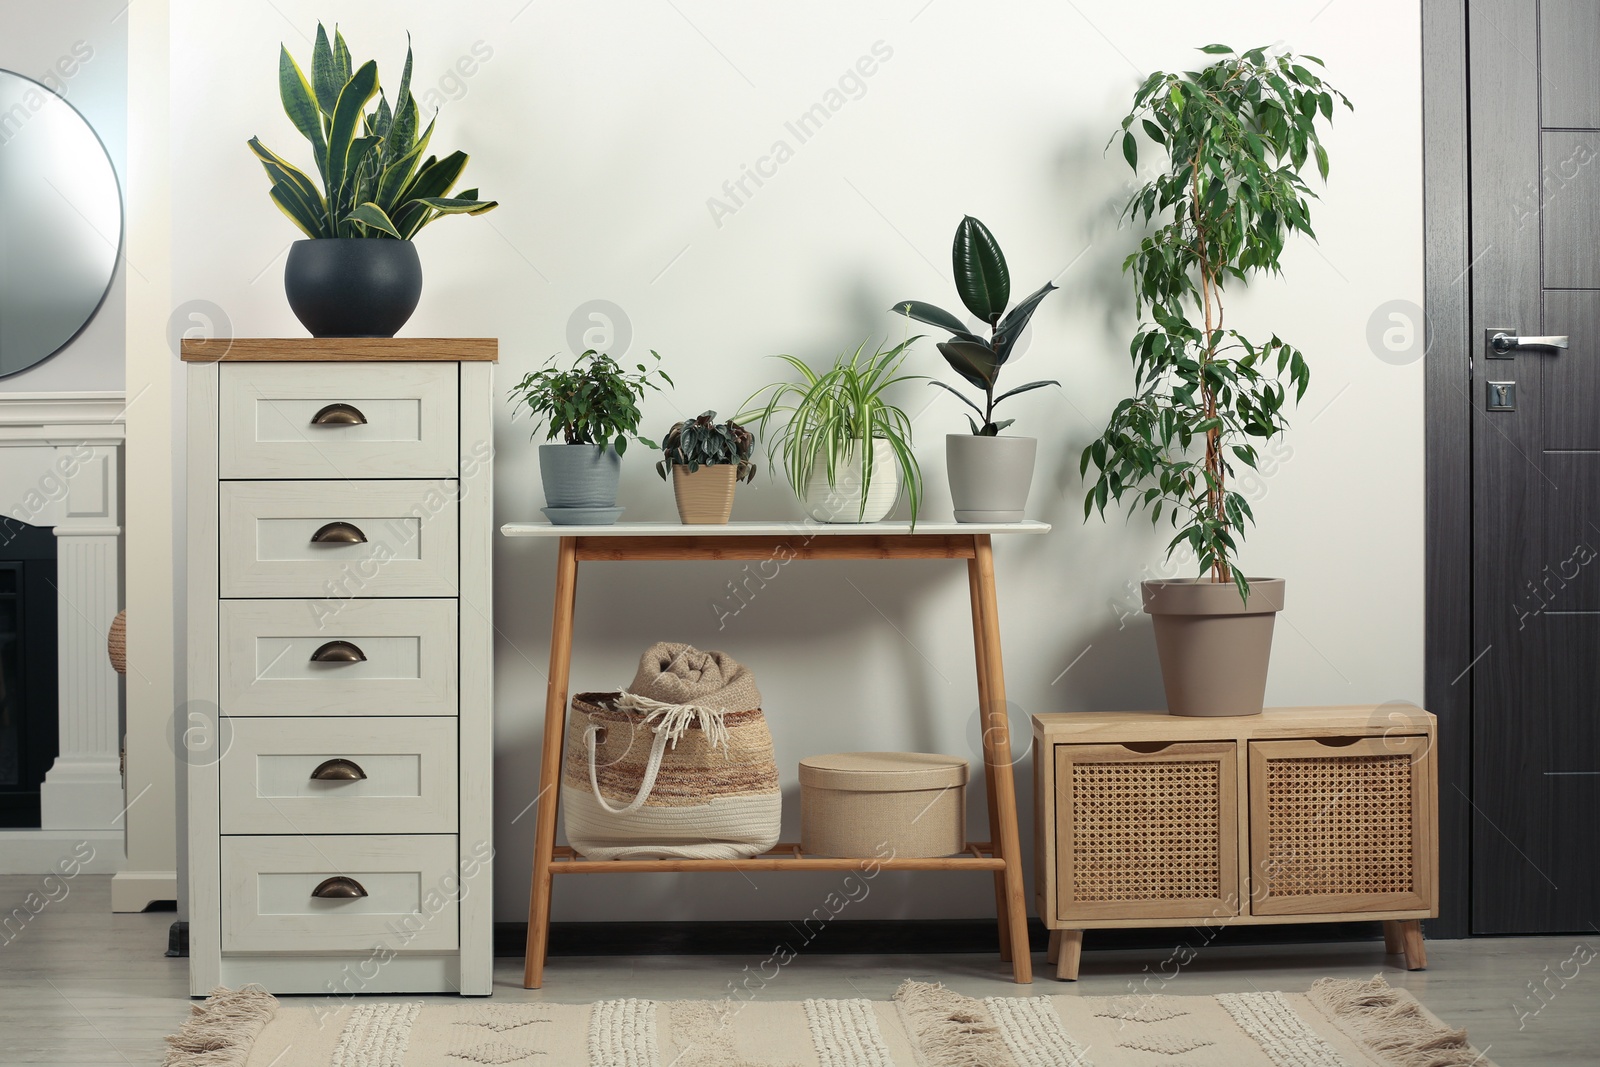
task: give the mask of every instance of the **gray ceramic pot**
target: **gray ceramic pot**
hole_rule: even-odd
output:
[[[621,458],[610,445],[604,451],[592,445],[556,443],[539,445],[540,473],[547,505],[554,508],[614,508],[618,493]]]
[[[1284,606],[1284,579],[1249,578],[1250,594],[1248,602],[1241,598],[1235,584],[1193,579],[1155,580],[1142,582],[1144,609],[1152,617],[1169,713],[1188,716],[1232,716],[1262,713],[1275,615]]]
[[[965,434],[947,434],[947,471],[956,521],[977,523],[1018,522],[1023,520],[1035,463],[1037,442],[1035,438],[1002,436],[988,437]]]

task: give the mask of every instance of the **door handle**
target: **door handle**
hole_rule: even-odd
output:
[[[367,776],[362,768],[353,761],[343,758],[333,758],[320,764],[310,773],[310,780],[321,781],[354,781],[365,780]]]
[[[1567,335],[1520,336],[1505,330],[1486,330],[1487,350],[1486,355],[1491,358],[1511,358],[1515,350],[1521,348],[1532,348],[1556,350],[1566,350],[1569,346],[1569,339]]]
[[[335,543],[350,544],[365,543],[368,539],[362,530],[353,524],[341,521],[334,521],[324,525],[314,532],[310,539],[312,543]]]
[[[336,876],[325,879],[312,890],[312,897],[327,899],[354,899],[368,896],[368,892],[357,880],[344,876]]]
[[[315,413],[311,420],[312,425],[323,426],[360,425],[369,422],[364,414],[355,406],[344,403],[333,403],[325,406]]]
[[[353,643],[341,640],[325,642],[312,652],[309,661],[325,663],[349,663],[364,662],[367,658],[359,647]]]

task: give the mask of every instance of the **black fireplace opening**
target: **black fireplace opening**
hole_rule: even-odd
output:
[[[0,516],[0,828],[37,828],[41,825],[40,786],[58,754],[56,539],[52,530]]]

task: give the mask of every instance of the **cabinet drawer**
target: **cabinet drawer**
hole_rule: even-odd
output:
[[[427,836],[329,836],[223,837],[221,843],[222,948],[224,952],[265,953],[371,952],[379,944],[421,951],[455,950],[459,941],[458,918],[457,839],[454,835]],[[316,891],[331,879],[347,879],[346,888],[366,895],[318,896]],[[337,883],[321,892],[338,892]]]
[[[413,717],[409,718],[226,719],[222,733],[230,739],[220,775],[220,826],[223,834],[312,834],[455,833],[457,829],[457,719]]]
[[[1055,746],[1056,782],[1057,919],[1217,917],[1238,914],[1238,748],[1232,741],[1129,746],[1117,744]]]
[[[453,600],[300,600],[226,600],[219,604],[219,689],[222,714],[235,716],[358,715],[455,715],[457,711],[457,602]]]
[[[1433,906],[1434,813],[1433,756],[1428,736],[1388,736],[1249,742],[1250,910],[1257,915],[1319,914],[1426,909]]]
[[[458,588],[457,481],[367,481],[225,482],[218,485],[220,591],[224,598],[281,597],[318,597],[330,611],[354,597],[455,596]]]
[[[456,477],[458,469],[458,368],[452,363],[328,363],[311,367],[293,363],[231,363],[220,366],[219,477],[224,478]]]

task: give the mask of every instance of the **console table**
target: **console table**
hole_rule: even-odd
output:
[[[559,526],[546,523],[513,523],[502,526],[504,536],[558,538],[557,566],[525,968],[525,988],[541,987],[546,956],[554,875],[749,870],[851,870],[863,863],[861,859],[806,856],[797,844],[780,844],[767,854],[746,859],[585,860],[555,842],[579,562],[908,559],[967,560],[983,744],[991,840],[969,844],[961,855],[935,858],[894,858],[881,861],[882,868],[898,870],[989,871],[994,876],[1002,961],[1010,961],[1017,983],[1032,982],[1025,893],[1017,822],[991,544],[991,535],[1039,535],[1051,529],[1048,524],[1031,521],[1011,524],[904,523],[842,524],[736,522],[723,526],[687,526],[675,523],[622,523],[610,526]]]

